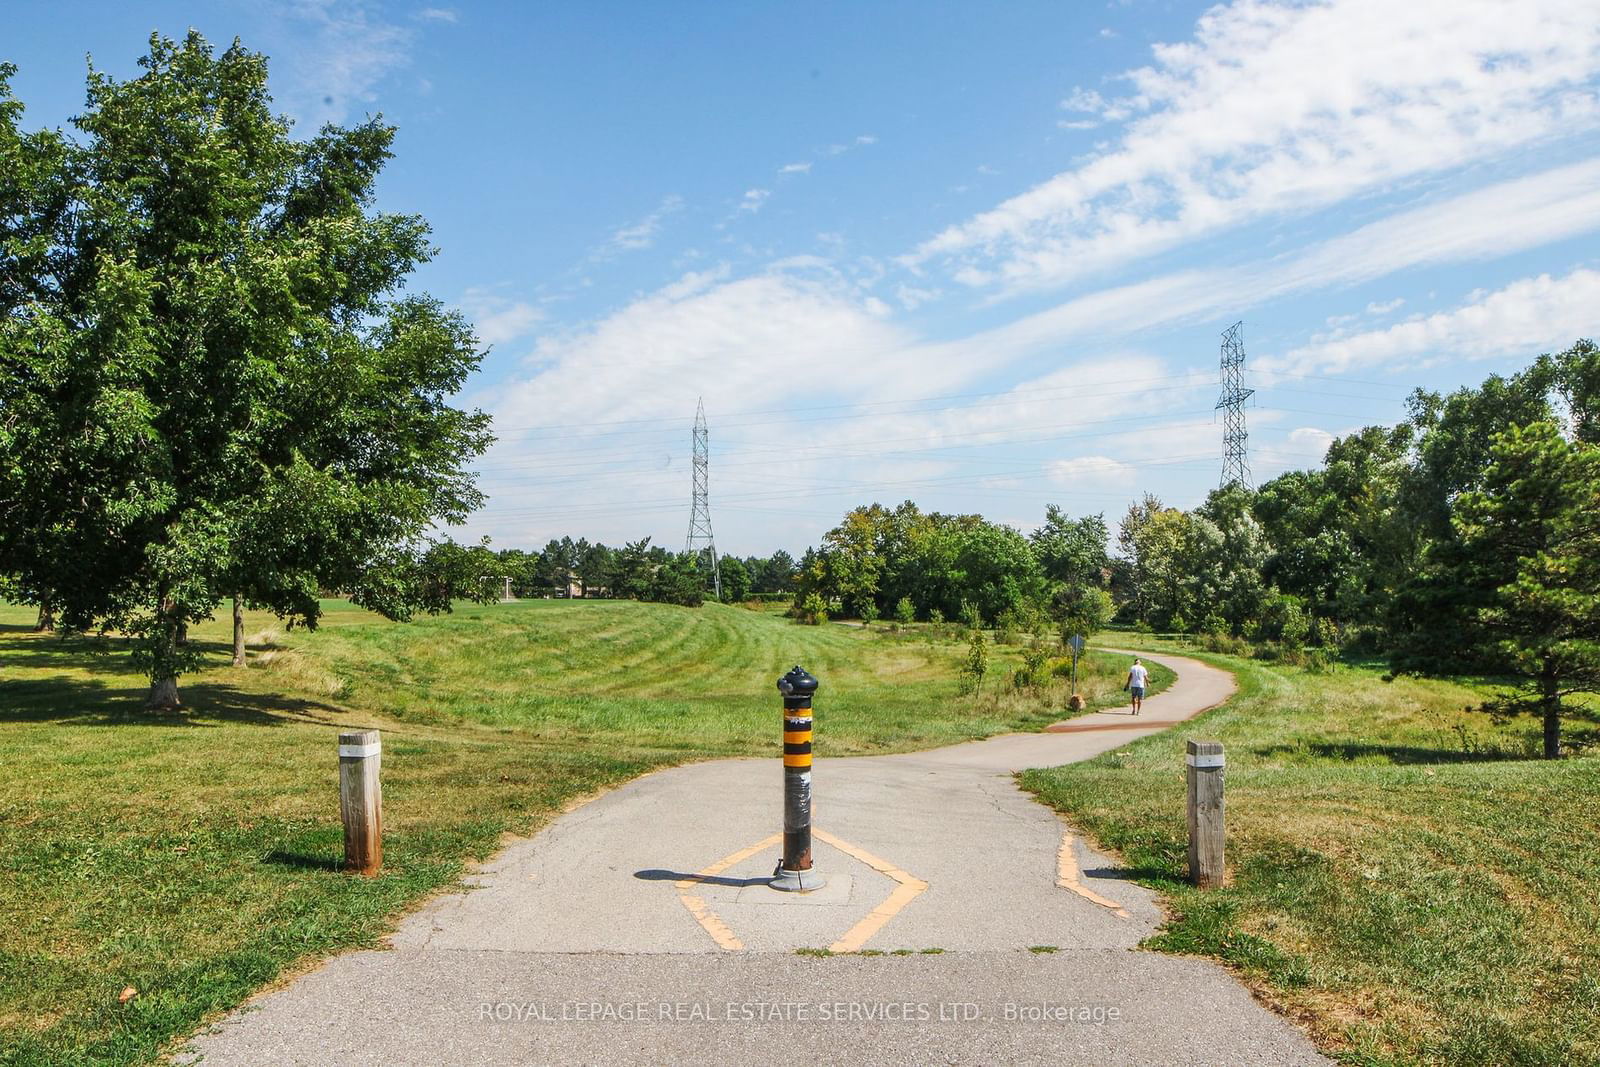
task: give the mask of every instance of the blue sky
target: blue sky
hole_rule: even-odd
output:
[[[1219,332],[1245,321],[1251,462],[1257,481],[1317,461],[1331,435],[1400,418],[1412,387],[1452,389],[1600,331],[1600,23],[1592,0],[1451,0],[1189,3],[419,4],[316,0],[14,4],[0,46],[32,125],[61,125],[82,105],[85,52],[111,74],[130,75],[152,29],[177,37],[193,25],[221,46],[236,36],[271,57],[275,98],[303,131],[380,112],[401,129],[379,206],[426,216],[442,252],[415,283],[468,313],[492,351],[463,399],[495,413],[502,440],[481,464],[491,504],[457,535],[534,548],[555,535],[682,545],[689,515],[689,423],[703,395],[712,431],[711,507],[719,549],[742,554],[804,549],[856,503],[913,499],[929,510],[975,511],[1028,530],[1051,503],[1114,520],[1143,491],[1191,507],[1219,480],[1222,428],[1215,414]]]

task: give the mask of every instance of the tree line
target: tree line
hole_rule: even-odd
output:
[[[908,500],[892,509],[876,504],[855,508],[800,560],[796,584],[797,612],[812,616],[826,612],[868,619],[959,620],[972,626],[1001,625],[1033,630],[1053,624],[1093,631],[1105,623],[1113,607],[1106,585],[1110,574],[1106,522],[1101,514],[1074,519],[1052,504],[1041,527],[1029,536],[975,514],[955,515],[922,511]]]
[[[1231,483],[1186,512],[1146,495],[1122,516],[1113,553],[1103,515],[1071,519],[1052,505],[1041,527],[1029,536],[974,515],[923,513],[914,505],[856,507],[800,561],[797,610],[810,615],[831,611],[864,618],[959,618],[973,625],[1051,626],[1088,633],[1109,619],[1164,632],[1225,636],[1273,649],[1353,650],[1386,657],[1396,672],[1481,675],[1510,682],[1485,708],[1498,714],[1534,713],[1541,719],[1545,756],[1560,754],[1562,718],[1595,719],[1591,707],[1571,698],[1600,691],[1600,349],[1582,340],[1566,351],[1537,358],[1526,370],[1444,395],[1417,389],[1400,425],[1367,427],[1332,441],[1319,468],[1287,472],[1254,490]]]
[[[713,581],[709,554],[674,553],[646,538],[615,548],[571,536],[550,540],[542,551],[503,549],[494,554],[495,575],[510,579],[513,594],[520,597],[551,596],[612,597],[694,605],[702,603]],[[768,557],[723,555],[716,560],[724,602],[741,602],[753,596],[791,593],[796,566],[790,554],[780,549]]]

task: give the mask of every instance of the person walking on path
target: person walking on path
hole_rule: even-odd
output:
[[[1148,670],[1142,664],[1140,659],[1136,657],[1129,671],[1129,677],[1123,689],[1131,691],[1132,705],[1132,712],[1135,716],[1140,712],[1148,681]]]

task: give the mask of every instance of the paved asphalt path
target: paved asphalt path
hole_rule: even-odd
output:
[[[470,879],[472,890],[437,899],[404,921],[386,950],[346,953],[200,1033],[180,1061],[212,1064],[883,1063],[1299,1064],[1324,1062],[1304,1036],[1259,1004],[1225,970],[1209,962],[1136,950],[1162,919],[1153,893],[1128,881],[1013,783],[1014,771],[1086,759],[1182,721],[1228,698],[1232,677],[1192,659],[1147,655],[1180,675],[1135,718],[1127,708],[1083,716],[1039,734],[1016,734],[915,754],[816,761],[814,862],[829,884],[810,894],[782,894],[764,885],[779,856],[782,802],[778,759],[697,763],[644,776],[563,816],[532,838],[512,845]],[[1182,729],[1172,735],[1174,773],[1182,766]],[[818,698],[818,730],[826,736],[826,690]]]

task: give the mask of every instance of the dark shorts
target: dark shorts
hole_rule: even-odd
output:
[[[1145,694],[1145,687],[1139,686],[1131,686],[1131,694],[1134,699],[1143,699]]]

